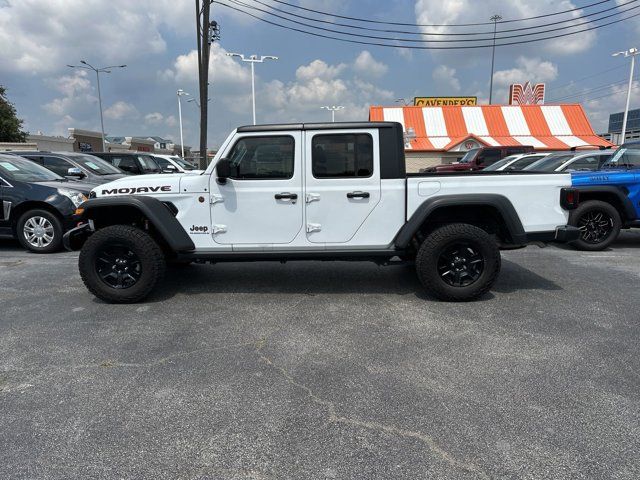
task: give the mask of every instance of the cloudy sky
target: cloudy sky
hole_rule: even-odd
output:
[[[179,140],[176,93],[178,87],[197,96],[197,65],[194,0],[0,0],[0,79],[29,131],[67,136],[67,127],[99,130],[95,76],[65,66],[83,59],[97,65],[128,64],[127,68],[101,78],[106,132],[113,135],[156,135]],[[211,62],[210,145],[216,147],[233,127],[251,122],[249,66],[226,56],[226,52],[280,56],[280,60],[256,66],[258,122],[318,121],[330,118],[322,105],[345,105],[345,110],[336,116],[341,120],[367,119],[370,104],[393,104],[398,97],[445,95],[473,95],[485,102],[488,97],[491,50],[485,49],[458,51],[425,51],[343,43],[331,39],[317,38],[279,28],[214,4],[211,15],[221,24],[222,40],[214,45]],[[636,45],[640,26],[640,16],[608,27],[538,43],[502,47],[497,49],[494,102],[507,102],[509,83],[526,81],[547,82],[547,100],[561,99],[583,103],[597,131],[606,131],[609,112],[622,110],[629,62],[610,53]],[[567,10],[592,4],[595,0],[442,0],[287,0],[294,4],[340,15],[406,23],[453,24],[484,22],[494,12],[509,20]],[[194,103],[184,103],[185,143],[196,146],[198,135],[198,109]],[[635,7],[630,0],[615,0],[570,15],[579,16],[616,6]],[[275,0],[259,0],[263,3],[311,18],[311,12],[294,9]],[[448,32],[447,27],[424,27],[431,32]],[[631,104],[640,108],[640,87]],[[572,17],[564,16],[542,21],[547,24]],[[349,21],[323,16],[315,16],[326,21]],[[279,20],[254,10],[259,17]],[[242,1],[264,9],[253,0]],[[582,19],[584,30],[593,25]],[[383,29],[390,26],[368,24]],[[473,27],[470,31],[489,28]]]

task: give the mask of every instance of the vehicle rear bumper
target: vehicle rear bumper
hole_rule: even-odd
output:
[[[558,226],[554,231],[534,232],[526,234],[527,239],[527,243],[544,242],[549,242],[566,243],[578,240],[580,236],[580,230],[576,227],[568,225]]]

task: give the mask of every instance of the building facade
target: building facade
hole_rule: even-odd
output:
[[[608,135],[612,142],[619,145],[625,141],[636,141],[640,140],[640,109],[635,109],[628,112],[627,126],[624,141],[621,137],[623,120],[624,118],[624,112],[615,113],[610,115],[609,120]]]

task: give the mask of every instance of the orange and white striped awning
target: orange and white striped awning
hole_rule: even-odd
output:
[[[535,105],[513,106],[496,105],[466,106],[419,107],[412,106],[394,107],[370,106],[370,121],[394,121],[402,124],[405,132],[415,133],[415,137],[405,148],[417,151],[459,151],[464,143],[473,140],[484,146],[507,146],[530,145],[537,150],[565,150],[573,147],[600,146],[613,146],[609,142],[596,135],[581,105],[569,104],[565,105]]]

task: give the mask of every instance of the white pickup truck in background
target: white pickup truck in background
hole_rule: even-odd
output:
[[[371,260],[381,264],[414,261],[420,281],[430,293],[440,299],[457,301],[475,299],[490,290],[500,270],[500,247],[515,247],[537,242],[577,240],[579,231],[567,225],[569,212],[578,202],[569,174],[545,174],[505,172],[434,174],[406,174],[402,125],[390,122],[271,125],[241,127],[231,133],[206,171],[199,175],[149,175],[124,178],[93,189],[92,198],[80,207],[84,223],[64,236],[68,249],[82,248],[79,263],[81,276],[91,293],[108,302],[135,302],[147,297],[163,274],[166,262],[277,260]]]

